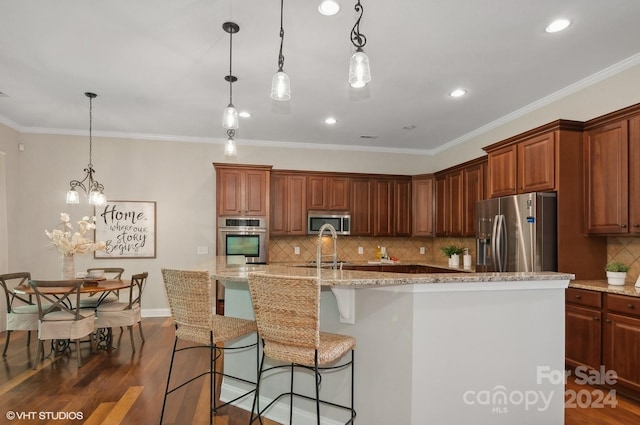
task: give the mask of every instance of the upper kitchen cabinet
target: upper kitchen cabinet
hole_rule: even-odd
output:
[[[373,190],[373,236],[411,236],[411,177],[407,176],[378,176],[372,178]]]
[[[213,163],[216,173],[216,189],[217,211],[219,216],[267,216],[269,208],[269,186],[271,166],[226,164],[222,163]]]
[[[589,234],[620,235],[640,235],[640,162],[640,115],[627,116],[638,112],[638,108],[627,108],[627,109],[590,121],[584,133],[583,145],[584,149],[585,223],[585,231]]]
[[[557,237],[558,271],[576,274],[576,279],[604,279],[604,268],[606,261],[606,240],[602,238],[586,238],[585,233],[581,206],[585,205],[583,154],[583,131],[586,123],[566,120],[558,120],[483,148],[488,154],[488,198],[534,191],[555,191],[557,195]]]
[[[475,236],[476,231],[475,220],[475,208],[477,201],[484,199],[485,187],[485,177],[486,158],[482,157],[438,172],[435,179],[436,191],[436,236]]]
[[[350,211],[350,178],[346,176],[318,175],[310,174],[307,178],[307,209],[312,210],[337,211]]]
[[[555,178],[556,165],[555,160],[555,139],[556,135],[553,130],[545,133],[521,140],[511,141],[506,147],[502,141],[499,146],[493,145],[485,149],[488,153],[488,167],[489,171],[488,182],[489,197],[497,197],[537,191],[547,191],[556,189]]]
[[[412,204],[411,197],[412,195],[411,178],[398,178],[394,180],[394,222],[394,236],[411,236],[412,224]]]
[[[374,221],[374,180],[369,177],[353,177],[351,180],[351,235],[358,236],[369,236],[373,235]]]
[[[435,178],[433,174],[414,176],[412,179],[412,236],[434,236],[434,213],[435,191]]]
[[[307,235],[306,218],[307,220],[306,197],[307,182],[304,174],[292,172],[283,172],[274,170],[271,174],[271,183],[270,204],[271,208],[270,221],[270,235]]]

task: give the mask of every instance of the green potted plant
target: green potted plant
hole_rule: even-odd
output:
[[[609,285],[624,285],[629,268],[626,264],[619,262],[613,262],[608,264],[607,264],[605,268],[608,282]]]
[[[442,252],[449,258],[449,267],[459,267],[460,261],[460,255],[464,252],[463,248],[453,245],[450,245],[441,247]]]

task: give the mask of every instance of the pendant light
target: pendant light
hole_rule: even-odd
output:
[[[357,88],[363,87],[370,82],[371,78],[370,68],[368,56],[364,53],[363,48],[366,43],[366,37],[360,33],[359,25],[363,15],[363,7],[360,2],[360,0],[358,0],[354,10],[359,13],[359,15],[351,32],[351,40],[356,49],[355,53],[351,57],[349,71],[349,82],[352,87]]]
[[[235,131],[232,129],[228,129],[230,130],[227,130],[228,139],[226,144],[225,147],[224,155],[227,157],[234,157],[237,155],[237,151],[235,141],[234,143],[233,136],[235,135]]]
[[[285,101],[290,99],[290,81],[288,75],[283,70],[284,63],[285,59],[282,52],[283,48],[284,33],[283,24],[283,0],[281,0],[280,29],[280,46],[278,60],[278,70],[272,79],[271,94],[271,98],[275,100]]]
[[[92,162],[92,100],[98,96],[94,93],[88,92],[84,93],[89,99],[89,162],[87,166],[84,170],[86,174],[82,180],[70,180],[70,189],[67,193],[66,198],[66,203],[71,204],[79,204],[79,195],[76,189],[79,188],[83,191],[88,198],[90,204],[100,206],[106,204],[106,197],[104,194],[104,186],[94,179],[94,175],[95,171]]]
[[[229,33],[230,44],[229,53],[229,74],[223,78],[229,83],[229,105],[224,109],[222,126],[227,129],[237,129],[239,126],[238,111],[234,106],[232,100],[232,85],[237,79],[232,73],[232,36],[239,31],[239,26],[232,22],[225,22],[222,26],[225,32]]]

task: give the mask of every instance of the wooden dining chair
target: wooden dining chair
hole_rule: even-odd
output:
[[[148,272],[138,274],[134,274],[131,279],[131,283],[128,302],[115,302],[101,303],[96,309],[96,328],[101,329],[119,327],[128,327],[132,349],[135,353],[135,346],[133,334],[133,326],[138,323],[140,335],[143,343],[145,341],[141,321],[141,302],[142,296],[148,276]]]
[[[73,307],[79,305],[81,288],[83,284],[83,280],[64,280],[52,281],[30,280],[29,284],[34,291],[38,307],[38,320],[39,324],[38,331],[39,346],[33,368],[35,369],[40,361],[44,356],[44,340],[69,340],[75,342],[76,346],[78,367],[82,366],[80,347],[80,339],[87,336],[92,336],[95,326],[95,312],[91,309],[82,309]],[[90,338],[91,344],[91,350],[93,353],[93,338]]]
[[[161,425],[163,419],[168,395],[197,379],[206,375],[210,376],[210,407],[209,423],[213,424],[213,416],[219,408],[236,401],[247,396],[255,391],[255,382],[237,376],[233,376],[217,370],[217,361],[223,352],[243,351],[252,348],[256,348],[256,359],[255,368],[257,374],[258,362],[257,347],[258,343],[256,334],[256,342],[239,346],[227,346],[226,343],[256,332],[256,321],[213,314],[213,301],[212,284],[209,272],[205,271],[193,271],[162,269],[163,279],[175,327],[175,338],[167,380],[160,421]],[[170,388],[172,372],[176,353],[186,350],[204,348],[210,350],[210,361],[209,370],[199,374]],[[217,399],[215,380],[217,376],[223,376],[252,385],[251,390],[244,393],[227,402],[216,405]],[[177,348],[179,339],[192,344],[181,348]],[[185,376],[182,370],[179,374]]]
[[[6,335],[5,344],[2,356],[6,356],[12,331],[27,331],[27,348],[30,344],[31,331],[38,331],[38,306],[33,300],[31,295],[20,295],[13,292],[13,289],[18,286],[27,286],[31,276],[29,272],[20,272],[0,275],[0,285],[4,291],[6,304]]]
[[[263,351],[258,380],[251,415],[250,424],[257,419],[261,421],[261,414],[283,397],[289,396],[290,424],[292,423],[294,396],[315,401],[317,425],[321,423],[320,404],[327,405],[347,411],[346,424],[353,424],[356,414],[354,407],[354,352],[356,340],[351,336],[320,331],[320,283],[318,277],[297,277],[269,275],[255,273],[249,275],[249,287],[259,335],[263,343]],[[320,398],[321,372],[331,370],[336,371],[350,368],[351,382],[350,405],[336,403]],[[288,390],[274,397],[268,405],[261,409],[259,405],[260,391],[265,372],[274,370],[284,368],[290,370],[290,386]],[[300,368],[312,372],[315,377],[315,392],[314,396],[294,391],[294,370]],[[265,367],[265,360],[267,356],[277,362],[275,366]],[[349,360],[344,361],[340,360],[350,352]]]
[[[81,296],[80,303],[81,308],[97,308],[99,304],[111,302],[119,302],[119,291],[111,291],[110,293],[99,297],[94,294],[85,295]],[[116,267],[93,267],[91,268],[87,268],[87,273],[96,270],[103,270],[106,278],[110,280],[120,280],[124,272],[124,268]]]

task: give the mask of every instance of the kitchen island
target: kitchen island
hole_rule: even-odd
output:
[[[515,424],[562,424],[564,416],[564,291],[573,275],[562,273],[462,273],[408,274],[322,269],[321,330],[352,335],[357,339],[355,375],[355,393],[356,423],[365,424]],[[257,272],[283,276],[317,276],[315,268],[272,266],[227,266],[222,258],[212,269],[212,276],[225,284],[225,314],[253,319],[247,281],[249,273]],[[339,401],[347,401],[349,384],[346,374],[324,377],[321,392]],[[224,360],[226,371],[251,377],[254,353],[242,353]],[[260,398],[263,406],[281,389],[288,385],[288,377],[282,374],[264,380]],[[296,401],[295,424],[313,423],[313,407]],[[284,402],[271,409],[267,416],[281,423],[288,423],[288,406]],[[225,379],[221,399],[228,400],[243,391],[244,387]],[[344,423],[344,414],[324,408],[323,424]],[[311,394],[312,382],[307,374],[295,379],[301,390]],[[251,399],[238,402],[240,407],[250,410]]]

